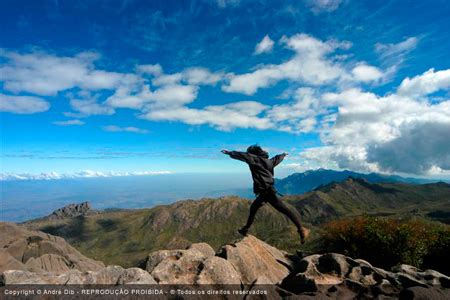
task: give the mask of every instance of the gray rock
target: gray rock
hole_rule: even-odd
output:
[[[431,299],[436,300],[446,300],[450,298],[450,293],[446,290],[440,290],[435,288],[425,287],[410,287],[412,288],[407,288],[401,291],[399,295],[399,299],[404,300],[414,299],[423,300],[427,300]]]
[[[176,260],[182,255],[182,250],[160,250],[151,253],[147,256],[146,269],[150,274],[158,264],[162,261],[169,258],[169,259]]]
[[[188,250],[196,250],[203,254],[206,257],[210,257],[215,256],[215,252],[214,250],[209,244],[205,243],[195,243],[188,247]]]
[[[12,270],[8,270],[3,272],[0,280],[3,285],[22,284],[55,284],[59,285],[70,284],[79,284],[84,283],[82,279],[83,276],[81,272],[77,270],[70,270],[69,272],[62,274],[57,274],[49,272],[44,272],[38,273],[27,271]]]
[[[230,284],[241,284],[240,276],[234,268],[232,264],[228,261],[220,257],[214,256],[208,258],[202,263],[202,267],[201,271],[196,280],[196,284],[211,284],[215,285]]]
[[[323,255],[319,258],[317,266],[317,270],[322,273],[327,274],[338,276],[338,277],[343,276],[349,272],[350,266],[346,256],[339,254],[333,253],[329,253]]]
[[[120,266],[116,266],[112,265],[114,266],[109,266],[100,270],[96,272],[88,272],[86,278],[85,276],[84,283],[87,284],[111,284],[115,285],[118,281],[119,277],[123,274],[125,270]]]
[[[198,275],[201,270],[201,266],[202,262],[212,255],[214,255],[214,252],[211,253],[204,245],[192,246],[185,250],[177,250],[173,252],[163,253],[153,253],[149,255],[146,271],[150,271],[152,276],[158,283],[169,284],[194,284]]]
[[[418,280],[412,276],[407,274],[402,273],[398,273],[396,279],[400,282],[401,286],[405,288],[418,286],[422,287],[426,287],[428,286],[424,283]]]
[[[86,257],[70,245],[62,238],[38,231],[28,230],[16,224],[4,222],[0,222],[0,232],[3,232],[0,236],[0,263],[0,272],[11,269],[27,270],[39,272],[44,272],[48,271],[58,273],[63,273],[73,269],[77,269],[81,271],[93,271],[105,268],[103,263]],[[12,261],[14,258],[16,262]]]
[[[56,210],[46,217],[46,219],[53,220],[61,219],[66,218],[71,218],[79,216],[82,216],[90,214],[97,213],[97,211],[92,210],[91,206],[89,202],[81,202],[83,203],[74,204],[70,204]]]
[[[157,283],[149,273],[139,268],[128,268],[130,269],[125,269],[119,277],[116,283],[121,285],[124,284],[157,284]]]
[[[226,258],[233,266],[240,275],[241,279],[244,284],[251,284],[257,280],[261,276],[265,276],[273,284],[279,282],[288,275],[290,271],[288,267],[292,266],[292,263],[285,252],[279,250],[259,240],[253,236],[250,235],[233,245],[227,245],[222,248],[222,256]]]

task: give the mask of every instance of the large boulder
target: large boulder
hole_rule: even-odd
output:
[[[273,284],[280,282],[290,273],[290,268],[293,264],[289,258],[287,253],[269,245],[251,235],[249,235],[233,245],[227,245],[222,248],[220,255],[230,262],[236,270],[239,273],[244,284],[251,284],[260,280],[257,278],[264,277],[264,282],[269,282]]]
[[[240,284],[240,277],[229,262],[222,258],[215,256],[215,252],[207,243],[196,243],[184,250],[163,250],[150,253],[147,259],[146,268],[158,283],[167,284],[201,284],[205,283],[214,284]]]
[[[35,272],[46,272],[63,273],[74,268],[81,271],[95,271],[104,268],[104,263],[86,257],[70,245],[62,238],[41,232],[28,230],[16,224],[4,222],[0,222],[0,272],[7,270],[27,270]]]
[[[217,256],[213,256],[208,258],[202,262],[202,268],[196,279],[196,284],[212,284],[216,285],[233,284],[241,284],[241,276],[235,269],[231,263],[223,258]]]

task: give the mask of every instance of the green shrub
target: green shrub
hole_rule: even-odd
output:
[[[355,218],[343,219],[330,222],[324,225],[320,245],[318,251],[343,253],[352,257],[365,259],[377,266],[387,268],[403,263],[412,265],[421,268],[431,268],[449,274],[450,270],[449,263],[446,258],[450,252],[450,226],[441,223],[431,222],[421,219],[398,220],[398,219],[365,216]]]

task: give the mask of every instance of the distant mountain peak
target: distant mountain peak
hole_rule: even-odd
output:
[[[303,194],[320,188],[334,182],[342,182],[350,178],[354,181],[358,181],[362,184],[373,183],[405,183],[420,184],[431,183],[435,181],[418,178],[407,178],[395,175],[389,175],[374,173],[365,174],[347,170],[340,171],[321,168],[314,170],[310,170],[300,173],[294,173],[283,179],[276,179],[276,188],[283,194]]]
[[[91,207],[91,203],[87,202],[88,201],[76,204],[70,204],[56,210],[52,212],[53,213],[48,216],[49,219],[60,219],[69,217],[76,217],[82,215],[86,215],[94,212]]]

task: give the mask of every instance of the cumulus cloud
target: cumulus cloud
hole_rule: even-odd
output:
[[[70,104],[71,108],[75,111],[75,113],[71,112],[66,112],[65,115],[69,117],[87,117],[93,115],[111,115],[115,113],[115,110],[111,107],[107,105],[98,103],[98,95],[93,95],[88,92],[83,91],[77,94],[79,95],[68,94],[68,98],[70,99]]]
[[[322,139],[326,146],[306,151],[303,155],[309,159],[321,162],[331,161],[340,168],[349,168],[354,170],[367,171],[400,172],[419,174],[425,174],[435,169],[448,170],[449,166],[448,161],[450,150],[446,142],[450,128],[450,100],[434,103],[423,98],[419,101],[413,98],[396,94],[381,96],[358,89],[350,89],[337,93],[327,93],[323,94],[320,101],[322,106],[336,107],[335,120],[331,126],[320,128]]]
[[[450,129],[450,120],[443,122],[429,120],[425,122],[409,123],[402,125],[399,129],[399,136],[385,143],[370,145],[368,148],[367,160],[377,164],[381,169],[390,172],[401,172],[415,174],[425,174],[434,168],[438,168],[444,170],[450,170],[450,141],[449,137]]]
[[[381,79],[383,77],[383,73],[378,68],[364,64],[360,64],[353,68],[352,71],[353,76],[356,81],[367,82],[377,81]]]
[[[378,80],[381,75],[381,71],[374,67],[367,65],[363,65],[356,69],[353,75],[349,72],[348,67],[344,65],[337,60],[329,56],[338,49],[348,50],[351,45],[349,42],[336,41],[337,40],[322,41],[306,34],[297,34],[290,37],[283,37],[281,41],[286,47],[294,52],[294,56],[290,59],[283,63],[266,65],[261,66],[251,73],[237,74],[228,74],[228,83],[222,87],[223,91],[228,92],[242,93],[248,95],[253,95],[259,89],[271,86],[282,80],[287,80],[313,86],[318,86],[332,83],[338,81],[365,81]]]
[[[98,57],[97,53],[83,52],[73,57],[66,57],[50,55],[45,53],[38,52],[22,54],[1,50],[0,55],[5,61],[0,67],[0,80],[4,82],[4,89],[15,93],[24,92],[33,93],[39,95],[56,95],[57,92],[77,87],[90,90],[113,89],[119,85],[124,84],[129,84],[139,79],[135,75],[104,71],[95,69],[94,62]]]
[[[63,126],[72,126],[77,125],[75,126],[80,126],[85,124],[86,123],[82,121],[77,119],[72,119],[74,120],[61,121],[57,121],[53,122],[54,125]]]
[[[436,71],[432,68],[423,74],[416,76],[412,78],[405,78],[398,89],[398,93],[402,95],[406,95],[416,97],[427,95],[438,91],[444,89],[448,89],[450,86],[450,69],[448,70]]]
[[[256,101],[243,101],[222,105],[215,105],[207,106],[202,109],[197,109],[181,106],[168,109],[153,109],[140,117],[142,118],[155,121],[157,120],[178,121],[193,125],[197,125],[208,124],[218,129],[226,131],[236,128],[245,128],[268,129],[274,126],[267,118],[263,118],[258,116],[268,107]]]
[[[0,93],[0,111],[19,114],[31,114],[43,112],[47,111],[50,107],[50,103],[43,99],[38,97],[28,96],[20,96],[8,95]]]
[[[168,171],[145,171],[123,172],[110,171],[106,172],[98,171],[87,170],[73,173],[64,173],[52,172],[36,174],[26,173],[0,173],[0,181],[25,180],[58,180],[62,179],[85,178],[111,177],[134,176],[140,176],[163,175],[171,174],[174,172]]]
[[[104,126],[101,128],[105,131],[112,132],[127,132],[143,134],[148,134],[149,132],[148,130],[135,127],[122,127],[114,125],[107,125],[109,126]]]
[[[314,130],[317,123],[316,117],[321,114],[326,112],[326,109],[321,108],[317,93],[311,88],[300,88],[295,91],[293,96],[294,100],[286,104],[280,104],[272,106],[267,112],[266,117],[270,119],[276,125],[278,130],[296,133],[305,132],[310,132]]]
[[[170,74],[166,74],[162,73],[155,75],[154,79],[152,80],[152,84],[157,86],[168,85],[174,85],[182,83],[186,83],[190,85],[213,85],[222,79],[223,75],[220,71],[215,73],[206,68],[200,67],[191,67],[183,70],[182,72]]]
[[[258,55],[259,54],[265,53],[269,53],[273,50],[274,42],[267,34],[255,47],[254,54]]]
[[[237,128],[269,129],[294,133],[317,133],[324,146],[307,149],[299,155],[301,160],[311,166],[338,168],[347,168],[359,171],[405,172],[423,174],[450,171],[448,161],[449,149],[445,138],[450,129],[450,102],[443,92],[436,101],[429,95],[450,89],[450,70],[430,70],[417,76],[405,78],[396,90],[392,90],[383,95],[363,90],[371,87],[371,83],[382,84],[403,57],[417,45],[417,38],[409,38],[399,44],[376,44],[376,50],[387,65],[381,68],[347,58],[342,59],[342,52],[349,51],[351,42],[332,40],[323,41],[307,34],[297,34],[290,37],[283,37],[279,43],[292,52],[292,56],[279,64],[258,65],[247,73],[239,74],[216,72],[200,67],[186,68],[176,73],[166,74],[160,65],[140,65],[135,68],[135,74],[110,72],[97,69],[94,63],[97,57],[91,53],[82,53],[73,57],[61,57],[44,54],[16,54],[4,51],[0,53],[4,58],[0,73],[4,88],[12,92],[25,92],[48,95],[64,91],[73,110],[65,115],[78,118],[93,115],[113,115],[118,108],[134,109],[138,118],[154,121],[182,122],[189,125],[208,125],[218,130],[228,131]],[[260,89],[272,86],[284,80],[291,84],[276,104],[267,105],[257,101],[239,101],[203,106],[194,104],[202,85],[213,85],[221,82],[223,91],[253,95]],[[37,97],[0,95],[2,99],[0,108],[4,111],[28,113],[48,110],[49,105],[45,100]],[[106,131],[147,133],[146,129],[110,125],[102,127]],[[64,66],[75,73],[66,76],[56,69],[47,72],[43,69],[58,64]],[[76,125],[77,120],[61,121],[56,125]],[[24,78],[37,74],[42,70],[42,78],[33,78],[27,83]],[[77,88],[69,94],[66,89]],[[408,153],[408,147],[415,150]]]
[[[300,157],[306,161],[313,162],[322,167],[333,169],[348,169],[366,172],[373,172],[380,171],[376,164],[367,162],[367,152],[365,148],[360,146],[332,145],[333,146],[328,146],[309,148],[300,154]]]
[[[139,73],[150,74],[148,75],[158,76],[162,74],[163,74],[163,70],[160,64],[155,64],[151,65],[138,65],[136,68],[136,69]]]
[[[133,93],[131,90],[124,88],[117,89],[115,93],[106,100],[106,103],[112,107],[120,108],[143,109],[149,106],[158,107],[164,107],[168,108],[182,105],[190,103],[196,99],[199,87],[190,85],[168,84],[170,85],[165,85],[153,91],[151,91],[148,85],[143,86],[141,91],[137,93]]]

